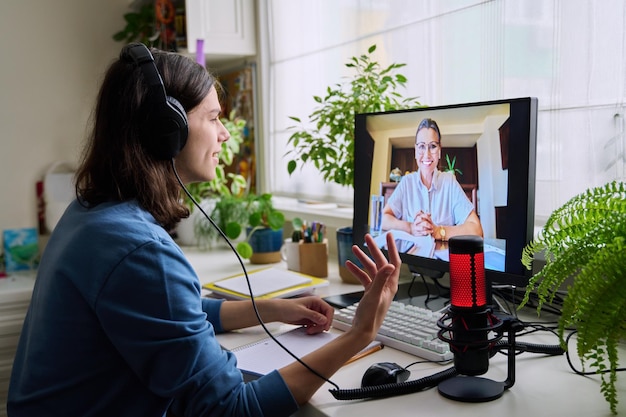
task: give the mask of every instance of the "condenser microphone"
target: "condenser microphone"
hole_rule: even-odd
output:
[[[454,355],[454,367],[460,375],[473,376],[482,375],[488,371],[489,364],[490,348],[503,336],[499,335],[490,339],[490,334],[502,325],[502,321],[492,314],[487,302],[487,293],[484,264],[483,240],[480,236],[453,236],[449,240],[450,296],[450,305],[438,323],[440,339],[448,342]],[[445,396],[455,399],[473,402],[486,401],[499,397],[503,391],[502,384],[481,378],[473,378],[470,382],[467,378],[459,377],[440,384],[439,391]],[[480,392],[474,394],[473,390],[480,390],[481,381],[487,381],[487,385],[497,384],[496,393],[489,392],[484,399]],[[460,385],[460,394],[455,387],[450,393],[445,385]]]
[[[454,366],[461,375],[481,375],[487,372],[489,364],[488,321],[484,264],[483,240],[477,236],[462,236],[458,238],[451,238],[449,244],[450,270],[450,311],[452,318],[452,340],[450,344],[454,355]]]

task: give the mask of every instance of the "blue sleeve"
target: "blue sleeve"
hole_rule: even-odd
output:
[[[221,323],[220,310],[222,303],[225,299],[213,299],[204,297],[206,298],[202,298],[202,309],[207,315],[207,320],[213,325],[215,333],[223,333],[224,331]]]
[[[214,316],[219,307],[218,303],[202,301],[199,280],[179,248],[172,242],[152,241],[131,252],[112,272],[97,298],[96,312],[103,328],[112,343],[146,389],[164,398],[173,398],[172,411],[177,415],[212,416],[288,416],[297,410],[297,404],[278,372],[269,374],[252,383],[245,384],[233,354],[222,350],[215,336],[214,328],[207,319],[207,313]]]

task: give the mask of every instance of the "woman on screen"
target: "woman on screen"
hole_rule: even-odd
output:
[[[434,120],[427,118],[421,121],[416,131],[415,154],[418,170],[404,176],[388,200],[383,210],[382,223],[382,230],[400,230],[415,236],[430,236],[437,240],[446,240],[455,235],[483,235],[482,227],[473,205],[452,173],[442,172],[437,169],[441,154],[441,137],[438,125]]]

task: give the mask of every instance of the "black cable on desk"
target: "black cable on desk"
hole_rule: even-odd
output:
[[[527,352],[532,353],[545,354],[551,356],[558,356],[564,354],[565,350],[559,345],[536,344],[532,343],[522,342],[516,341],[514,347],[517,354]],[[508,341],[500,340],[495,345],[493,349],[493,353],[500,351],[509,347]]]
[[[244,275],[249,293],[252,306],[256,317],[259,323],[267,335],[280,347],[295,360],[316,376],[334,386],[338,389],[338,385],[313,368],[292,352],[275,337],[270,331],[262,319],[255,300],[246,268],[241,257],[226,235],[195,199],[184,184],[177,171],[174,158],[171,158],[171,167],[179,184],[186,195],[194,205],[216,230],[225,241],[234,254],[240,265]]]
[[[352,400],[374,398],[382,398],[418,392],[437,386],[441,382],[459,374],[454,367],[448,369],[426,377],[415,380],[400,383],[386,384],[355,389],[334,389],[328,390],[336,400]]]

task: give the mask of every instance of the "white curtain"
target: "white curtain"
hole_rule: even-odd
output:
[[[626,0],[420,0],[260,0],[259,7],[261,39],[262,132],[261,162],[264,189],[278,195],[351,203],[353,190],[331,184],[325,184],[316,170],[309,166],[291,176],[287,174],[285,153],[292,123],[289,116],[304,118],[315,108],[314,95],[323,95],[326,87],[339,82],[349,71],[344,65],[350,57],[364,53],[370,45],[377,44],[375,56],[384,66],[396,61],[408,64],[399,71],[409,78],[405,96],[419,96],[422,103],[431,106],[517,97],[536,96],[539,101],[536,201],[536,223],[540,224],[554,209],[585,188],[616,179],[626,179],[624,119],[626,87]]]

